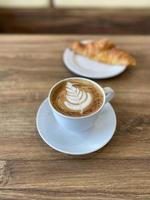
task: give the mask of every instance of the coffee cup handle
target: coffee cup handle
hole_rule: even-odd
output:
[[[113,89],[109,87],[104,87],[106,88],[103,88],[105,95],[105,104],[111,100],[114,96],[115,94]]]

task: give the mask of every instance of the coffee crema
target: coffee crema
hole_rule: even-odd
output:
[[[59,112],[67,116],[78,117],[85,116],[91,114],[95,112],[100,108],[103,103],[104,97],[103,99],[103,95],[98,87],[93,84],[89,81],[84,80],[80,79],[69,79],[58,84],[52,91],[50,96],[50,100],[54,108]]]

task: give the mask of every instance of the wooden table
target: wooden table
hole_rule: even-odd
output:
[[[64,67],[62,60],[63,49],[76,39],[80,39],[99,38],[95,36],[49,36],[1,35],[0,38],[0,200],[42,200],[57,199],[68,200],[73,199],[94,200],[98,199],[103,200],[146,200],[150,199],[150,89],[150,36],[108,36],[119,44],[119,46],[131,52],[136,56],[138,65],[135,68],[126,70],[122,75],[112,79],[97,81],[104,86],[111,86],[116,92],[116,96],[112,102],[114,108],[117,116],[117,130],[111,142],[102,149],[92,154],[84,156],[70,156],[57,152],[49,147],[42,141],[37,132],[35,124],[35,118],[38,107],[47,95],[49,88],[57,81],[63,78],[75,76]]]

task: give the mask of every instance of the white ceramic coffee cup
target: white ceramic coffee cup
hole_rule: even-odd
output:
[[[94,125],[95,120],[102,110],[103,106],[112,99],[114,95],[114,90],[109,87],[102,88],[100,85],[93,81],[85,78],[73,77],[69,78],[67,78],[60,81],[53,85],[49,92],[48,99],[49,104],[57,121],[60,125],[66,129],[68,129],[74,131],[83,131],[90,128]],[[53,90],[56,86],[62,82],[72,80],[72,79],[85,80],[91,83],[98,88],[101,92],[103,96],[103,103],[99,109],[93,113],[89,114],[89,115],[77,117],[69,116],[63,114],[57,111],[54,107],[51,102],[51,94]]]

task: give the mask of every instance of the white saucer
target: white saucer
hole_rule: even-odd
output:
[[[102,79],[111,78],[116,76],[120,74],[125,71],[126,67],[127,66],[117,65],[111,65],[98,62],[92,60],[86,57],[76,54],[71,50],[68,47],[64,52],[63,56],[63,60],[66,67],[72,72],[78,75],[90,78],[97,79]]]
[[[67,154],[76,155],[81,155],[90,153],[98,150],[108,143],[111,139],[115,131],[116,127],[116,116],[114,111],[113,108],[109,102],[105,105],[103,110],[98,117],[93,128],[86,130],[88,131],[82,132],[72,132],[68,130],[66,130],[59,126],[57,122],[56,122],[52,112],[47,100],[46,98],[39,108],[38,113],[37,111],[36,123],[39,134],[46,143],[51,147],[56,150]]]

